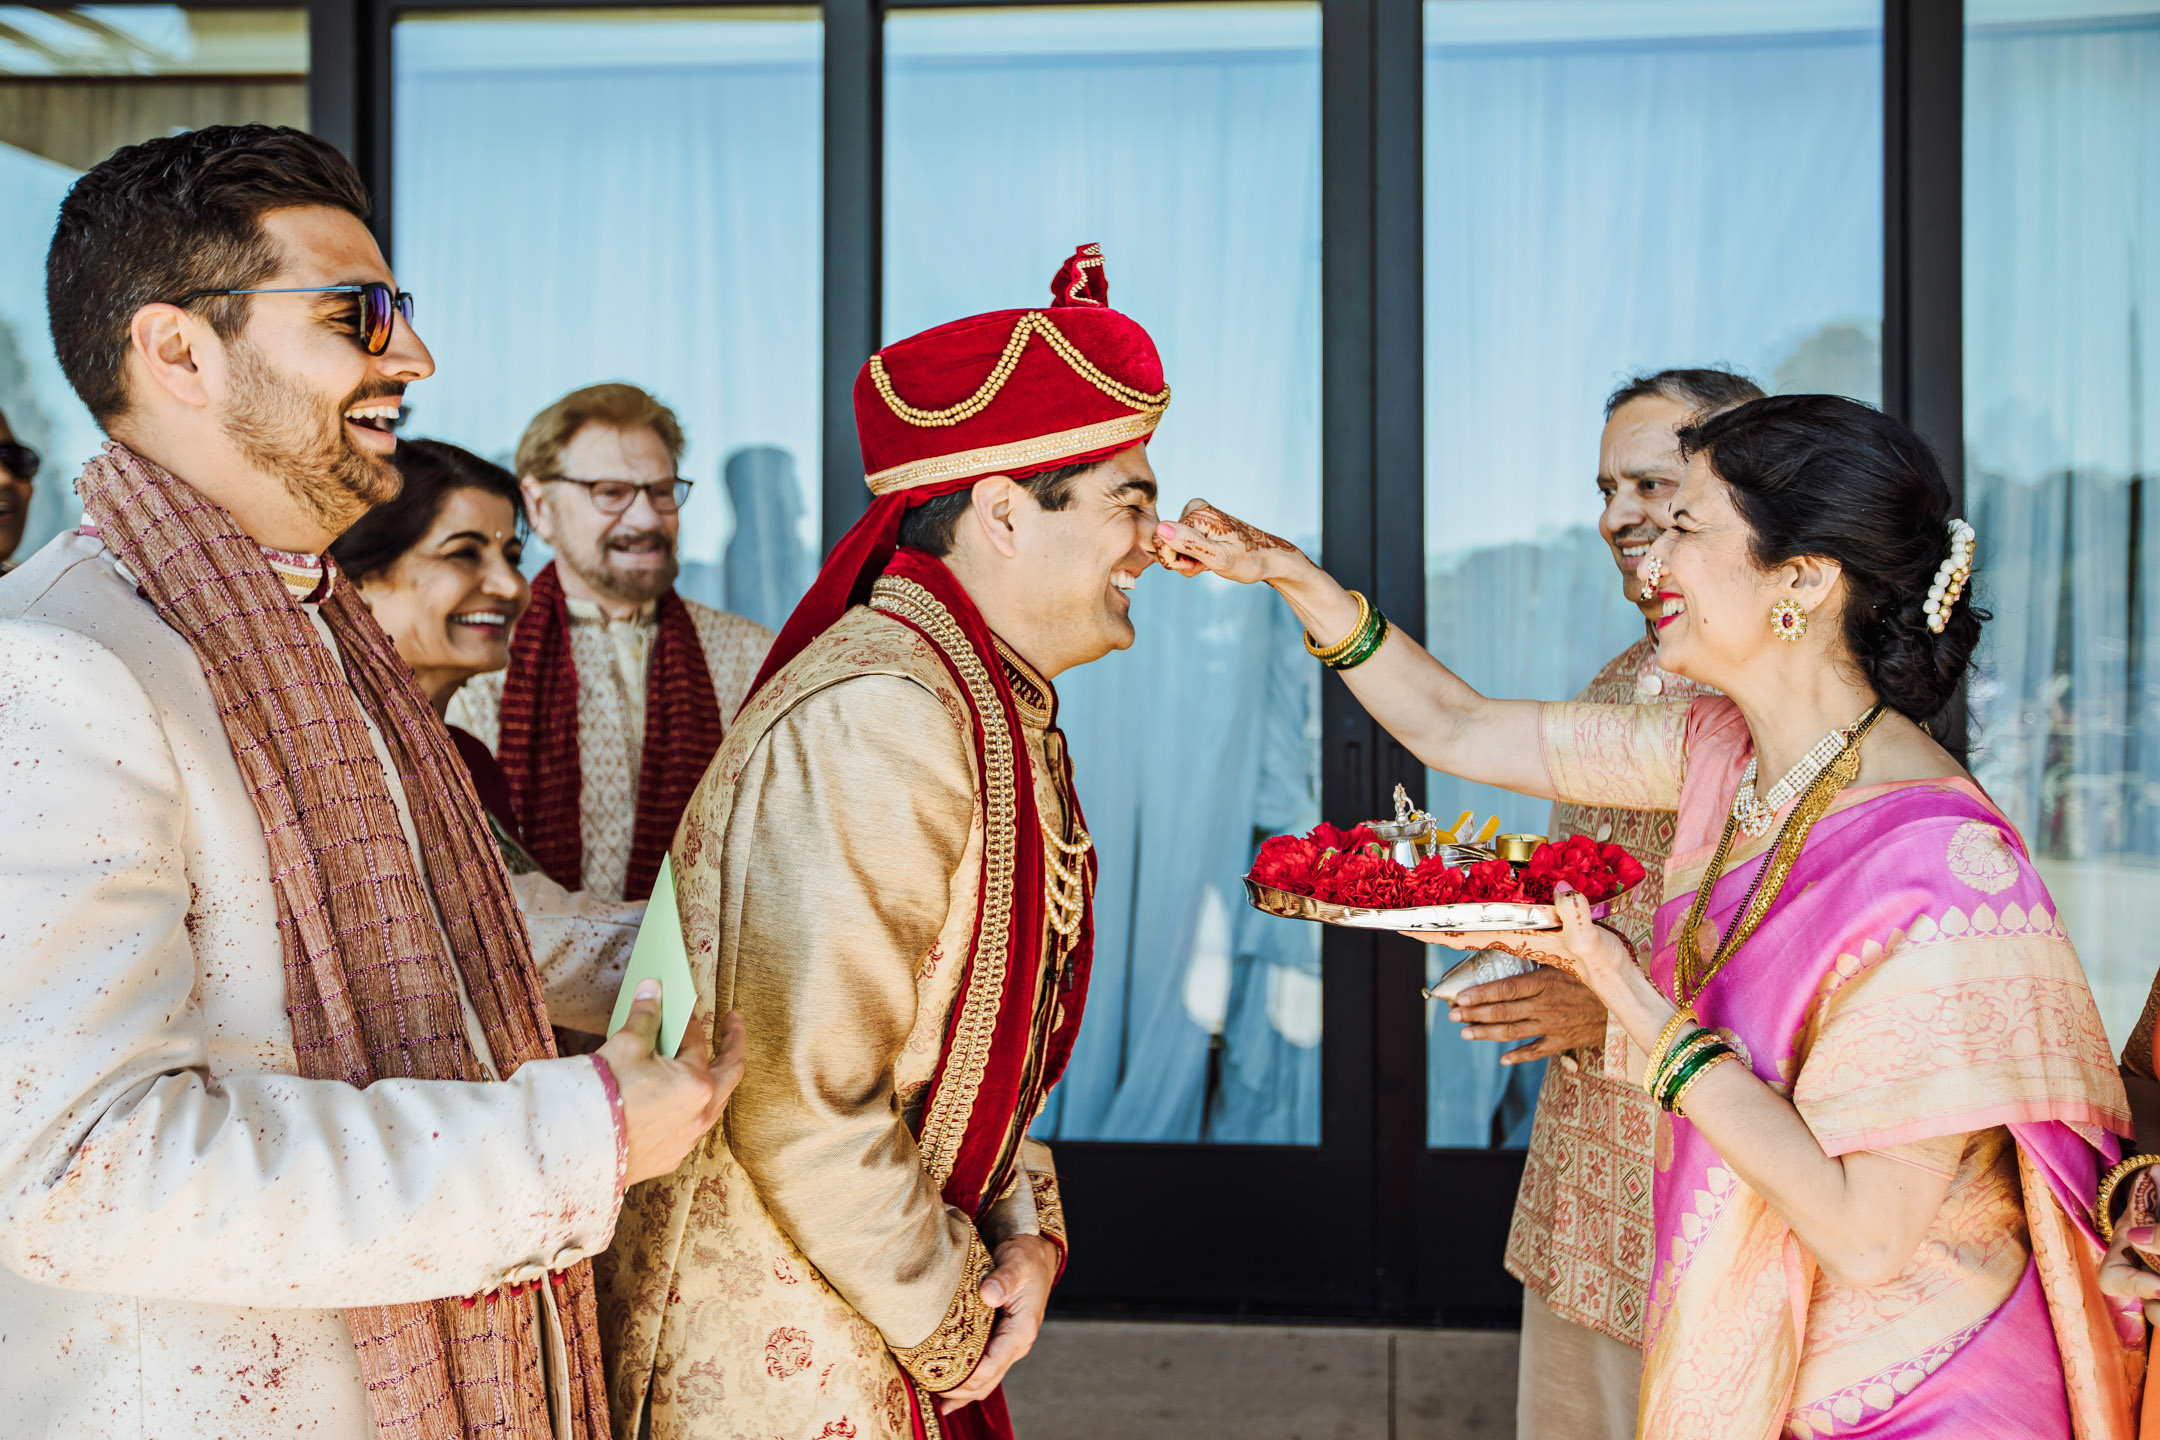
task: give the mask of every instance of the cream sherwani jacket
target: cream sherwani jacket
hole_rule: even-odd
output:
[[[0,1432],[71,1437],[372,1436],[373,1420],[341,1305],[405,1302],[484,1291],[519,1266],[556,1266],[606,1247],[618,1216],[610,1101],[586,1058],[530,1062],[505,1084],[386,1079],[364,1089],[298,1077],[265,840],[195,656],[96,540],[66,534],[0,581],[0,1090]],[[571,1002],[565,1023],[605,1025],[605,970],[619,974],[630,931],[556,898],[532,924],[548,991]],[[483,1057],[487,1047],[468,1006],[468,1030]]]

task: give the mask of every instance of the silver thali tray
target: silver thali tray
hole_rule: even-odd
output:
[[[1557,910],[1551,905],[1518,903],[1478,902],[1438,906],[1379,909],[1344,905],[1266,886],[1247,878],[1244,882],[1250,904],[1265,913],[1347,927],[1372,930],[1478,932],[1559,930]],[[1603,918],[1609,910],[1610,901],[1593,906],[1593,918]]]

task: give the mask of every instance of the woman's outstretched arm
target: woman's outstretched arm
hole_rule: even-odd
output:
[[[1453,673],[1401,630],[1392,628],[1385,644],[1363,664],[1340,672],[1361,705],[1424,764],[1457,777],[1551,799],[1552,795],[1539,741],[1539,705],[1533,701],[1487,699]],[[1290,604],[1317,645],[1333,645],[1348,636],[1358,621],[1358,600],[1294,546],[1197,499],[1187,504],[1179,522],[1159,525],[1157,539],[1165,566],[1187,577],[1209,572],[1237,582],[1270,584]]]

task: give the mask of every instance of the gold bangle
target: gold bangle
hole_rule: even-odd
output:
[[[1643,1088],[1648,1091],[1651,1087],[1664,1055],[1683,1027],[1695,1021],[1691,1007],[1682,1005],[1661,1032],[1649,1053],[1642,1081]]]
[[[1682,1107],[1687,1096],[1701,1081],[1704,1077],[1716,1069],[1718,1064],[1737,1058],[1736,1054],[1728,1047],[1721,1053],[1711,1058],[1684,1083],[1674,1095],[1667,1110],[1676,1115],[1683,1113]]]
[[[1349,652],[1364,635],[1371,618],[1371,604],[1362,592],[1351,589],[1350,594],[1358,603],[1358,616],[1356,622],[1343,640],[1331,646],[1321,647],[1314,640],[1308,630],[1304,635],[1304,643],[1308,653],[1325,664]]]
[[[2107,1171],[2098,1185],[2095,1209],[2095,1224],[2103,1243],[2112,1244],[2114,1225],[2111,1213],[2114,1194],[2122,1181],[2137,1172],[2151,1166],[2160,1165],[2160,1156],[2139,1154],[2127,1157]]]

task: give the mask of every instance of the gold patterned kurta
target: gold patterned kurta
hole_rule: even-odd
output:
[[[695,1034],[730,1007],[746,1018],[748,1067],[720,1130],[674,1175],[632,1190],[603,1271],[603,1332],[611,1362],[611,1403],[621,1440],[636,1436],[649,1399],[652,1440],[836,1436],[904,1440],[910,1432],[908,1373],[924,1391],[952,1389],[978,1361],[993,1318],[976,1294],[995,1244],[1013,1233],[1042,1233],[1063,1246],[1063,1222],[1048,1147],[1018,1138],[1032,1115],[1012,1121],[1021,1160],[1007,1192],[975,1221],[944,1201],[915,1137],[974,938],[986,838],[968,705],[928,640],[874,608],[856,607],[809,647],[740,715],[688,809],[673,852],[684,930],[701,990]],[[1008,676],[1046,703],[1019,706],[1029,771],[1005,783],[1031,783],[1046,822],[1066,816],[1051,689],[1007,660]],[[1051,1019],[1036,1017],[1036,1054]],[[1045,926],[1042,964],[1054,963]]]
[[[1506,1269],[1562,1318],[1640,1347],[1652,1252],[1651,1173],[1655,1109],[1630,1068],[1623,1032],[1609,1023],[1605,1047],[1576,1052],[1577,1071],[1553,1062],[1546,1068],[1505,1256]],[[1615,907],[1612,918],[1641,956],[1648,956],[1653,916],[1662,899],[1663,865],[1674,841],[1674,813],[1559,804],[1554,807],[1550,833],[1555,838],[1579,833],[1621,845],[1644,865],[1647,878]],[[1577,698],[1590,703],[1684,703],[1706,689],[1657,667],[1655,643],[1647,636],[1609,662]]]
[[[580,770],[581,888],[610,901],[623,899],[634,830],[638,782],[642,760],[650,659],[657,630],[656,604],[646,604],[629,620],[611,620],[592,602],[568,597],[570,650],[578,671],[578,753]],[[774,639],[772,632],[746,618],[685,600],[711,677],[723,723],[732,720]],[[505,670],[475,676],[453,698],[446,720],[474,735],[493,752],[498,746]]]

